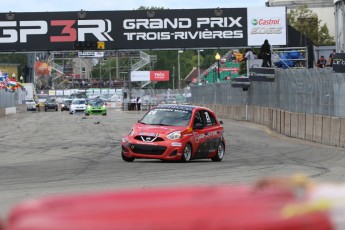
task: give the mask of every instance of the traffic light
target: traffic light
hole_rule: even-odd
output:
[[[74,43],[74,49],[79,50],[97,50],[98,48],[97,42],[95,41],[79,41]]]

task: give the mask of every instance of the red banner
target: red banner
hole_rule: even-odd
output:
[[[150,81],[169,81],[169,71],[165,70],[163,71],[150,71]]]

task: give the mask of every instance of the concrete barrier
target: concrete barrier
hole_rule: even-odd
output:
[[[314,115],[314,119],[313,132],[313,136],[312,140],[313,142],[322,143],[322,123],[323,117],[319,115]]]
[[[285,135],[290,137],[291,135],[291,112],[286,112],[285,110],[284,125],[284,133],[282,134],[286,134]]]
[[[345,148],[345,118],[333,117],[309,114],[295,113],[273,108],[241,105],[242,106],[233,106],[223,105],[219,106],[213,105],[201,105],[213,109],[219,118],[222,118],[247,121],[265,125],[278,132],[286,136],[333,146]]]
[[[327,116],[323,116],[322,119],[322,129],[321,134],[322,138],[321,143],[324,144],[328,145],[330,144],[331,128],[331,117]]]
[[[345,118],[340,118],[340,147],[345,148]]]
[[[337,117],[332,117],[331,120],[331,127],[330,140],[329,145],[335,146],[339,147],[340,145],[341,123],[341,119]]]
[[[298,131],[297,138],[302,139],[306,139],[306,114],[298,114]]]
[[[290,126],[290,133],[291,137],[296,138],[298,137],[298,123],[299,125],[298,119],[299,117],[297,113],[291,113]]]

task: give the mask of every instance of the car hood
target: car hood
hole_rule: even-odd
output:
[[[186,127],[176,126],[165,126],[153,125],[149,125],[137,123],[132,127],[134,131],[134,135],[156,136],[159,135],[159,136],[168,134],[175,131],[181,131],[185,129],[186,129]]]

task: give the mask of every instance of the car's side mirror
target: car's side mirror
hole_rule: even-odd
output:
[[[199,123],[197,123],[194,125],[194,129],[203,129],[203,124]]]
[[[223,122],[221,119],[219,122],[222,126]]]

